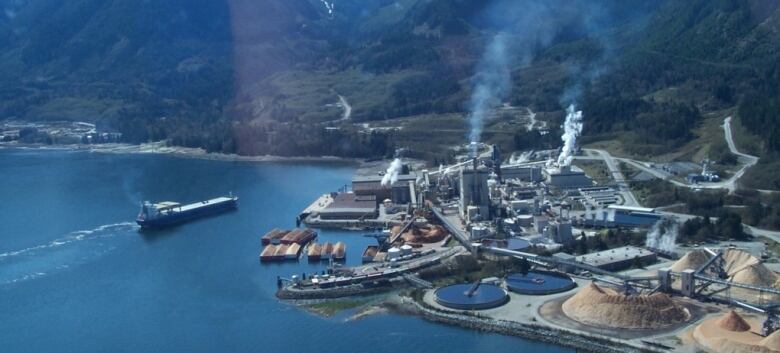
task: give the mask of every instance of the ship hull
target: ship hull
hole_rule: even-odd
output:
[[[139,218],[135,222],[143,228],[163,228],[177,225],[200,218],[206,217],[233,210],[237,208],[237,199],[232,199],[227,201],[216,203],[212,203],[188,210],[176,212],[163,216],[152,219],[145,219]]]

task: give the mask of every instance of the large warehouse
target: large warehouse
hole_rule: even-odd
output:
[[[575,260],[599,268],[610,271],[620,271],[634,266],[638,261],[644,264],[654,263],[657,259],[656,254],[652,252],[642,248],[631,246],[626,246],[618,248],[601,251],[580,256],[576,256]]]

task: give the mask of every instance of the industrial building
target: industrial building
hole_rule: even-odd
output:
[[[490,220],[490,201],[488,185],[489,171],[485,168],[477,167],[475,159],[473,168],[463,168],[460,172],[460,182],[459,187],[460,193],[459,208],[462,216],[470,221],[474,219],[469,218],[469,206],[476,206],[480,220]]]
[[[360,195],[351,193],[338,193],[333,195],[333,201],[324,208],[318,212],[320,219],[348,219],[353,220],[371,218],[376,218],[378,214],[377,202],[374,195]]]
[[[561,219],[557,219],[548,223],[548,224],[544,229],[544,235],[548,238],[552,240],[556,243],[563,244],[567,244],[573,241],[572,229],[572,225],[570,221]]]
[[[647,264],[655,262],[657,258],[655,253],[642,248],[631,246],[616,248],[588,254],[576,257],[575,260],[595,267],[610,271],[620,271],[631,267],[639,261],[643,264]]]
[[[599,206],[606,206],[610,205],[615,204],[619,201],[617,191],[611,187],[600,186],[602,187],[594,187],[580,188],[579,192],[583,199],[586,205]]]
[[[605,209],[588,210],[585,214],[583,222],[584,225],[598,227],[649,227],[660,221],[663,216],[652,208],[639,207],[616,205],[610,205]]]
[[[559,167],[551,167],[546,169],[545,171],[547,175],[546,181],[549,186],[560,189],[573,189],[592,186],[593,184],[590,178],[580,169],[575,166],[563,166]]]
[[[513,167],[505,167],[501,169],[502,179],[505,180],[515,179],[526,182],[540,182],[544,180],[544,177],[542,173],[542,168],[538,166],[515,166]]]
[[[389,185],[382,185],[382,175],[358,176],[353,177],[352,182],[352,191],[359,196],[364,196],[373,195],[377,201],[381,202],[386,199],[390,199],[395,203],[399,204],[408,203],[411,198],[409,186],[409,182],[415,182],[417,178],[417,174],[413,172],[398,175],[397,181]]]

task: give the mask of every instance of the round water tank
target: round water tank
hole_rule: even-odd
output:
[[[529,295],[545,295],[563,292],[567,291],[576,287],[577,285],[571,278],[563,274],[553,272],[534,270],[525,274],[519,273],[510,274],[506,279],[506,285],[509,290],[517,293]]]
[[[410,245],[404,244],[406,245],[401,246],[401,254],[405,256],[407,255],[411,255],[412,253],[412,248]]]
[[[480,284],[465,283],[463,284],[457,284],[444,287],[437,289],[434,294],[436,302],[444,306],[455,309],[464,310],[480,310],[494,308],[505,304],[509,299],[508,293],[502,288],[498,286],[484,283]]]
[[[517,219],[517,223],[521,226],[525,227],[529,227],[532,226],[533,222],[533,215],[520,215],[515,219]]]
[[[394,248],[390,248],[387,253],[387,257],[389,260],[398,259],[401,255],[401,251],[399,248],[393,247]]]

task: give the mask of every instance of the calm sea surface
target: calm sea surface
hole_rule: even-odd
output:
[[[279,301],[274,296],[276,276],[323,270],[324,264],[291,263],[266,266],[259,264],[260,236],[271,227],[294,227],[294,216],[318,196],[350,182],[352,166],[325,164],[284,164],[210,161],[157,155],[106,154],[71,151],[0,149],[0,352],[446,352],[572,352],[562,348],[494,334],[486,334],[430,323],[416,317],[385,314],[347,322],[348,312],[332,318],[321,318]],[[141,235],[133,222],[141,199],[194,202],[233,191],[240,197],[238,211],[150,235]],[[320,241],[346,241],[348,264],[358,264],[363,247],[375,240],[345,231],[321,231]]]

